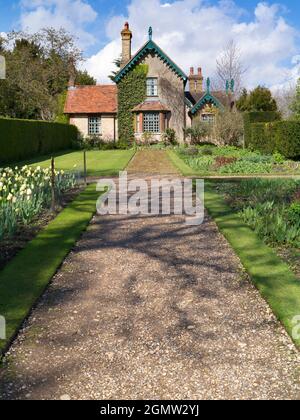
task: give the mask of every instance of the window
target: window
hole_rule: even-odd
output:
[[[147,96],[149,97],[158,96],[158,80],[155,78],[148,78],[147,81]]]
[[[201,117],[202,121],[205,122],[210,123],[214,123],[215,119],[215,115],[213,114],[202,114]]]
[[[101,118],[99,117],[89,117],[88,128],[88,134],[91,135],[100,135],[101,133]]]
[[[146,113],[144,114],[143,123],[143,131],[146,132],[155,133],[159,133],[160,131],[160,116],[158,112],[156,113]]]

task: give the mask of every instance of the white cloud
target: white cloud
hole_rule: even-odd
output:
[[[21,0],[21,12],[20,23],[21,29],[33,32],[37,31],[46,26],[50,26],[59,29],[64,28],[78,37],[80,47],[85,48],[94,44],[96,40],[94,36],[85,29],[87,25],[95,21],[97,17],[97,13],[87,1],[83,0]]]
[[[109,19],[106,30],[109,41],[106,46],[86,62],[86,68],[101,82],[107,82],[107,76],[113,68],[113,60],[119,56],[121,48],[120,33],[125,21],[129,21],[133,34],[133,51],[137,50],[147,39],[148,26],[153,26],[153,38],[182,69],[187,72],[190,66],[202,66],[206,76],[212,76],[215,70],[216,59],[229,39],[234,39],[241,48],[245,63],[249,69],[245,82],[248,87],[252,87],[258,84],[263,84],[271,87],[282,85],[291,79],[299,76],[300,66],[299,62],[292,62],[293,58],[297,53],[297,31],[285,21],[281,15],[283,8],[276,4],[258,3],[255,9],[251,21],[245,21],[244,15],[246,12],[237,7],[233,0],[223,0],[214,6],[203,0],[177,0],[171,3],[157,0],[132,0],[128,8],[128,16],[115,16]]]

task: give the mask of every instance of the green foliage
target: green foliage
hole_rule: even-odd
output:
[[[167,145],[174,145],[178,144],[178,142],[175,130],[174,129],[168,128],[163,134],[162,139],[163,137],[163,142]]]
[[[134,116],[131,110],[146,99],[146,79],[148,71],[148,65],[139,65],[125,76],[118,85],[118,112],[119,134],[119,139],[123,142],[130,143],[134,141]]]
[[[216,221],[220,230],[232,246],[252,280],[271,307],[274,313],[283,324],[291,336],[295,339],[296,344],[300,345],[300,339],[296,340],[293,334],[294,326],[292,321],[295,316],[299,314],[300,302],[300,285],[299,281],[288,266],[277,256],[276,252],[266,245],[258,238],[257,234],[242,222],[240,218],[225,201],[221,194],[218,193],[215,185],[211,185],[207,182],[205,192],[205,204],[209,213]],[[247,186],[248,194],[244,199],[246,202],[256,184],[260,180],[253,180],[252,184]],[[227,184],[229,191],[233,191],[237,183],[233,184]],[[269,188],[276,191],[277,185],[271,182]],[[221,188],[219,182],[217,188]],[[243,182],[237,184],[243,184]]]
[[[263,123],[251,124],[251,137],[249,142],[245,145],[253,150],[259,150],[264,153],[274,153],[278,152],[287,158],[298,158],[300,155],[300,122],[296,121],[277,121],[277,122],[266,124]]]
[[[243,89],[242,93],[239,99],[237,100],[236,105],[238,110],[242,112],[244,112],[248,110],[248,94],[247,89]]]
[[[4,268],[0,273],[0,312],[5,318],[7,322],[7,340],[0,340],[0,353],[5,350],[34,305],[66,256],[70,251],[82,233],[86,228],[96,210],[95,203],[101,193],[96,191],[95,184],[90,184],[87,189],[83,192],[71,203],[46,227],[42,230],[36,238],[32,241],[9,263]]]
[[[290,222],[298,226],[300,230],[300,202],[293,202],[288,210],[288,218]]]
[[[252,133],[251,132],[252,128],[251,124],[264,122],[264,123],[277,121],[281,120],[281,116],[279,112],[275,111],[267,111],[263,112],[246,112],[243,114],[244,124],[244,130],[245,146],[248,147],[251,143],[251,137]]]
[[[300,78],[299,78],[296,89],[296,92],[290,107],[290,111],[291,110],[293,114],[292,117],[295,119],[300,121]]]
[[[82,53],[77,49],[75,39],[63,29],[57,30],[50,28],[46,28],[37,33],[31,34],[12,32],[7,34],[7,38],[3,42],[3,49],[2,53],[5,57],[7,66],[6,79],[0,82],[0,114],[4,117],[53,121],[57,115],[57,107],[60,103],[60,95],[67,90],[69,79],[76,75],[76,68],[82,59]],[[78,72],[79,79],[86,75]],[[57,118],[61,122],[61,115]]]
[[[269,154],[264,155],[257,151],[253,151],[232,146],[214,147],[203,146],[197,147],[195,146],[191,148],[184,148],[180,147],[175,149],[178,155],[184,162],[187,165],[195,171],[194,173],[205,175],[246,175],[259,174],[282,173],[299,172],[300,166],[296,163],[285,160],[281,154],[277,153],[274,155]]]
[[[26,166],[20,169],[18,168],[10,169],[12,168],[0,169],[0,241],[7,237],[11,237],[15,235],[16,231],[22,229],[23,226],[28,225],[41,213],[44,208],[50,207],[51,199],[51,172],[50,168],[45,169],[37,168],[35,169]],[[59,196],[64,192],[73,188],[76,184],[76,179],[75,174],[55,171],[55,183],[56,195]]]
[[[69,123],[69,117],[64,113],[64,109],[66,101],[67,95],[67,91],[66,91],[58,95],[57,102],[57,109],[56,113],[55,122],[67,124]]]
[[[294,193],[300,188],[300,181],[284,180],[247,180],[238,185],[226,184],[220,189],[230,197],[231,205],[238,209],[242,218],[246,224],[250,226],[266,243],[274,245],[283,245],[300,246],[300,204],[292,202]]]
[[[76,140],[78,135],[78,131],[76,127],[71,125],[56,123],[49,123],[41,121],[34,121],[11,119],[6,119],[0,118],[0,162],[3,163],[18,161],[49,153],[70,149],[72,145]]]
[[[247,91],[243,91],[241,98],[237,102],[237,109],[242,112],[249,111],[251,112],[256,111],[277,111],[278,107],[277,106],[276,100],[272,97],[272,93],[269,89],[264,87],[259,86],[247,95]]]
[[[212,128],[210,124],[202,122],[198,122],[198,123],[184,130],[187,137],[189,137],[190,141],[190,144],[194,144],[195,145],[200,144],[207,141],[207,138],[211,133]]]
[[[86,70],[84,71],[77,70],[76,74],[75,83],[77,85],[87,86],[88,85],[96,85],[97,83],[96,79],[89,75],[87,71]]]

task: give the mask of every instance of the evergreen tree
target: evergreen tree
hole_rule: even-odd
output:
[[[242,93],[236,104],[237,108],[239,111],[243,112],[247,111],[248,103],[248,94],[247,89],[244,88],[242,91]]]
[[[295,96],[294,97],[291,105],[290,108],[293,114],[293,118],[300,120],[300,78],[297,83]]]
[[[262,111],[277,111],[278,107],[276,101],[273,97],[271,92],[268,88],[259,86],[248,94],[245,88],[240,98],[237,102],[237,106],[238,110],[243,112]]]

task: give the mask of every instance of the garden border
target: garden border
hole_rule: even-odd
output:
[[[96,202],[100,193],[96,191],[96,184],[92,183],[82,192],[52,221],[15,257],[0,271],[0,314],[6,318],[6,340],[0,340],[0,356],[5,353],[16,336],[22,324],[29,314],[68,254],[87,227],[96,211]]]
[[[242,221],[238,214],[229,207],[222,196],[213,189],[218,183],[210,181],[205,184],[205,206],[209,214],[215,221],[218,227],[238,256],[253,282],[269,305],[277,318],[281,322],[296,345],[300,348],[300,339],[293,339],[293,332],[294,326],[292,322],[293,318],[300,315],[300,281],[296,277],[287,264],[280,259],[273,249],[264,244],[258,237],[256,233]]]
[[[213,175],[204,175],[200,172],[198,173],[185,163],[183,159],[180,158],[174,150],[167,150],[167,153],[170,159],[175,166],[181,173],[184,176],[196,178],[197,177],[205,180],[235,180],[263,178],[264,179],[273,179],[277,178],[284,179],[300,179],[300,174],[277,174],[273,173],[267,174],[244,174],[222,175],[217,174]]]

